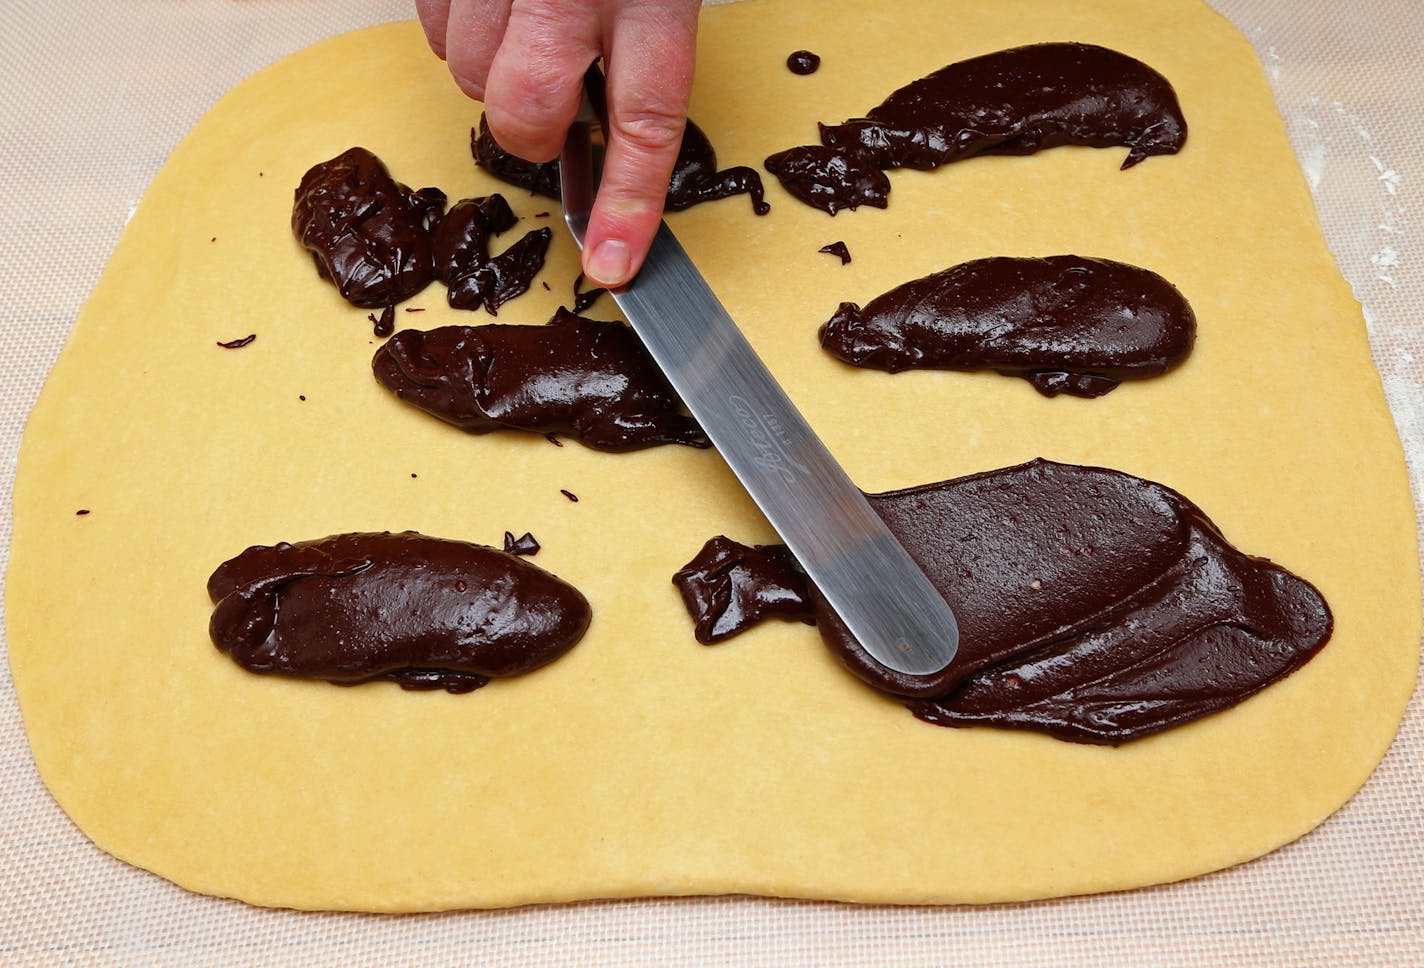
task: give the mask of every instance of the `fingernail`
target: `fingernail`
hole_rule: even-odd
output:
[[[588,267],[588,274],[592,280],[606,286],[618,286],[627,281],[631,259],[628,245],[619,239],[608,239],[599,244],[590,256]]]

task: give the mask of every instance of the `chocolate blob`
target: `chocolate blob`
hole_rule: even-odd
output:
[[[451,207],[435,230],[433,240],[433,257],[437,275],[448,287],[448,302],[451,307],[472,310],[482,307],[492,316],[502,304],[526,291],[543,265],[552,234],[549,228],[540,228],[529,232],[499,255],[490,257],[489,240],[513,227],[517,220],[504,197],[496,195],[462,200]]]
[[[1157,376],[1181,364],[1193,349],[1196,319],[1186,299],[1167,280],[1145,269],[1107,260],[1066,255],[1043,258],[996,257],[971,261],[907,283],[872,300],[865,308],[845,302],[819,331],[821,345],[834,356],[852,365],[898,372],[914,367],[968,371],[987,369],[1024,378],[1045,395],[1101,396],[1123,381]]]
[[[419,292],[435,278],[432,256],[432,231],[442,212],[447,198],[435,188],[414,191],[393,179],[384,164],[366,148],[354,147],[306,172],[296,190],[291,225],[300,243],[312,252],[320,276],[333,282],[343,297],[357,307],[388,309]]]
[[[591,620],[588,603],[576,589],[534,565],[494,548],[407,532],[342,534],[300,543],[252,547],[219,566],[207,582],[214,608],[209,631],[216,646],[249,671],[351,685],[378,680],[392,680],[407,689],[444,689],[453,693],[469,692],[494,678],[525,673],[553,661],[579,641]]]
[[[754,212],[760,216],[769,212],[760,175],[750,167],[740,166],[718,171],[715,151],[704,133],[690,119],[686,125],[672,173],[665,204],[669,211],[679,211],[700,203],[740,194],[749,194]],[[483,116],[477,129],[471,131],[471,150],[477,164],[501,180],[551,198],[560,198],[560,182],[557,161],[542,163],[529,162],[508,153],[495,141]]]
[[[1187,126],[1171,84],[1150,67],[1126,55],[1098,46],[1074,43],[1045,43],[1004,50],[954,63],[897,90],[864,117],[819,129],[824,153],[809,157],[810,148],[797,148],[774,156],[766,165],[786,183],[789,176],[800,180],[791,193],[817,207],[828,208],[824,197],[844,192],[844,181],[830,172],[817,182],[812,157],[820,167],[829,169],[829,156],[839,156],[857,167],[932,169],[943,164],[985,154],[1024,155],[1067,144],[1096,147],[1127,146],[1130,150],[1121,168],[1129,168],[1151,155],[1177,153],[1186,140]]]
[[[570,436],[595,449],[619,452],[672,443],[706,448],[710,444],[693,419],[680,411],[678,400],[634,333],[622,323],[588,320],[560,308],[550,322],[541,326],[486,325],[441,327],[430,331],[401,330],[376,352],[372,366],[377,380],[404,401],[473,434],[506,429]]]
[[[818,251],[819,253],[828,254],[838,257],[842,265],[849,264],[852,260],[851,255],[844,241],[837,241],[821,247]]]
[[[878,208],[887,208],[890,185],[888,177],[866,157],[857,152],[840,150],[823,146],[804,146],[790,149],[769,156],[764,163],[766,168],[779,179],[785,189],[796,198],[833,216],[842,209],[855,209],[863,205]]]
[[[803,76],[812,74],[819,68],[821,59],[818,55],[808,50],[797,50],[788,56],[786,63],[788,68],[792,73]]]
[[[812,623],[806,578],[795,558],[784,545],[749,547],[718,535],[707,542],[695,558],[673,576],[688,611],[695,619],[695,636],[702,644],[713,644],[733,636],[766,618],[777,617]]]
[[[1328,606],[1313,586],[1268,561],[1234,550],[1199,508],[1170,488],[1119,472],[1039,460],[987,473],[868,497],[872,506],[954,608],[961,630],[960,651],[947,670],[932,676],[907,676],[885,668],[863,651],[812,586],[813,611],[821,636],[851,672],[878,690],[903,698],[915,716],[939,725],[984,725],[1031,729],[1069,741],[1115,745],[1147,736],[1234,705],[1295,671],[1325,645],[1334,626]],[[729,636],[751,623],[733,616],[694,612],[694,619]],[[779,572],[767,581],[778,586],[786,577]]]

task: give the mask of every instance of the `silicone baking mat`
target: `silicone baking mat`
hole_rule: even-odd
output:
[[[889,908],[737,897],[639,900],[397,917],[262,910],[190,893],[102,854],[66,818],[43,788],[29,753],[6,663],[0,667],[0,965],[562,965],[1069,966],[1287,965],[1424,966],[1424,707],[1417,694],[1392,749],[1362,792],[1313,834],[1254,863],[1187,882],[1121,894],[992,907]],[[8,563],[15,458],[24,421],[73,321],[145,187],[170,150],[217,98],[248,74],[321,37],[414,14],[404,0],[9,0],[0,29],[0,447],[0,569]],[[1374,352],[1410,462],[1416,505],[1424,491],[1424,251],[1419,186],[1424,177],[1424,15],[1416,0],[1212,0],[1256,45],[1316,200],[1327,238],[1369,321]]]

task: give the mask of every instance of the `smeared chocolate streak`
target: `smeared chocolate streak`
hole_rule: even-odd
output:
[[[1333,628],[1330,610],[1313,586],[1265,559],[1248,556],[1231,547],[1199,508],[1170,488],[1119,472],[1038,460],[1006,469],[869,497],[870,503],[957,612],[962,636],[959,653],[948,669],[935,676],[909,677],[884,668],[859,647],[813,587],[809,590],[820,635],[853,674],[880,690],[903,698],[915,716],[939,725],[986,725],[1037,730],[1068,741],[1117,745],[1174,727],[1234,705],[1295,671],[1324,646]],[[753,622],[730,611],[694,611],[694,620],[728,637]],[[757,580],[744,572],[737,577],[743,588],[720,587],[699,599],[717,604],[755,597]],[[698,577],[701,581],[731,583],[723,564]],[[767,579],[777,588],[788,581],[784,570]],[[744,554],[736,559],[749,570],[754,559]]]
[[[855,303],[844,302],[820,331],[821,346],[841,360],[859,366],[898,372],[912,368],[995,371],[1025,378],[1042,393],[1097,397],[1114,389],[1120,381],[1157,376],[1182,363],[1193,349],[1196,319],[1188,303],[1168,281],[1146,269],[1107,260],[1065,255],[1045,258],[996,257],[971,261],[904,284],[872,300],[863,310]]]
[[[507,429],[568,435],[595,449],[618,452],[672,443],[701,447],[710,445],[692,418],[681,412],[677,398],[633,332],[622,323],[588,320],[560,308],[550,322],[541,326],[486,325],[441,327],[430,331],[403,330],[377,351],[372,364],[377,380],[403,400],[472,434]]]
[[[1152,155],[1177,153],[1186,140],[1187,126],[1171,84],[1152,68],[1124,54],[1103,47],[1074,43],[1045,43],[1004,50],[951,64],[898,90],[864,116],[835,126],[820,125],[820,146],[797,147],[770,157],[766,164],[798,198],[831,212],[860,203],[830,166],[833,156],[857,167],[934,169],[940,165],[984,154],[1024,155],[1063,145],[1130,148],[1122,167],[1128,168]]]
[[[408,689],[444,689],[455,694],[474,690],[493,678],[522,674],[553,661],[579,641],[591,620],[588,603],[576,589],[534,565],[494,548],[407,532],[339,534],[312,541],[252,547],[216,568],[207,587],[215,608],[209,627],[214,644],[249,671],[347,684],[391,680]]]
[[[718,172],[715,151],[704,133],[692,122],[688,120],[674,166],[665,204],[668,210],[679,211],[700,203],[741,194],[749,195],[754,212],[762,216],[770,210],[765,200],[762,182],[757,170],[742,165]],[[532,163],[509,154],[495,142],[483,117],[471,134],[471,150],[477,164],[501,180],[551,198],[560,198],[560,185],[557,162]]]

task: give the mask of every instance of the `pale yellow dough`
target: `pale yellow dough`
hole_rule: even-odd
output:
[[[883,491],[1044,457],[1118,468],[1181,489],[1245,552],[1268,556],[1318,585],[1337,617],[1334,641],[1301,671],[1231,711],[1120,749],[1074,745],[1023,732],[930,727],[844,673],[808,626],[774,623],[717,648],[699,647],[669,577],[714,533],[762,543],[774,537],[714,453],[673,446],[619,457],[512,433],[470,438],[397,402],[372,381],[370,325],[318,277],[287,229],[293,190],[305,168],[360,143],[412,186],[439,185],[455,198],[504,190],[526,223],[556,226],[547,282],[501,311],[499,322],[542,323],[568,292],[577,268],[554,203],[499,186],[471,164],[467,134],[479,108],[461,96],[412,23],[327,40],[242,83],[193,130],[154,182],[76,327],[28,426],[20,461],[7,601],[11,666],[36,760],[57,801],[101,848],[194,890],[275,906],[400,911],[644,895],[747,893],[878,902],[983,902],[1112,890],[1180,879],[1250,859],[1304,834],[1352,796],[1388,747],[1414,680],[1419,627],[1418,578],[1403,460],[1370,358],[1361,316],[1323,244],[1305,186],[1250,45],[1196,0],[1039,0],[856,2],[790,0],[707,9],[692,113],[728,164],[758,164],[770,151],[815,140],[815,120],[853,117],[899,85],[952,61],[1019,44],[1066,39],[1113,46],[1157,68],[1175,84],[1191,128],[1185,151],[1119,172],[1125,150],[1066,149],[894,174],[890,208],[827,217],[768,185],[772,215],[757,220],[742,197],[671,216],[676,231],[782,382],[862,488]],[[536,561],[581,588],[596,610],[588,637],[552,667],[463,696],[410,693],[384,683],[348,689],[248,675],[210,645],[205,578],[245,546],[354,530],[408,529],[489,543],[530,529],[545,546]],[[1177,283],[1198,313],[1199,346],[1179,372],[1092,400],[1042,398],[1026,382],[989,375],[856,372],[820,351],[814,330],[839,304],[973,257],[1073,253],[1140,263]],[[425,327],[486,317],[450,311],[434,285],[397,322]],[[797,47],[823,56],[817,75],[792,76],[783,61]],[[841,238],[855,257],[846,268],[816,249]],[[212,344],[253,332],[256,343],[234,352]]]

